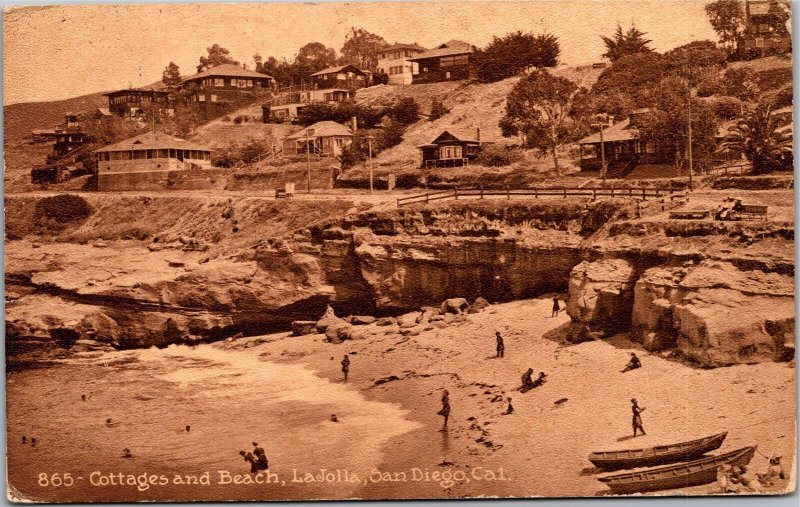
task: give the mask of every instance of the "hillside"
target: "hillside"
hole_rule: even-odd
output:
[[[356,98],[358,103],[371,105],[386,104],[397,98],[410,97],[419,103],[421,114],[428,115],[433,98],[438,98],[449,109],[449,113],[434,121],[429,121],[426,116],[406,130],[402,143],[379,154],[376,158],[377,167],[391,165],[396,169],[412,169],[418,165],[419,155],[418,146],[430,142],[444,130],[450,130],[474,137],[480,128],[481,141],[504,142],[498,123],[504,113],[506,96],[520,78],[514,77],[502,81],[487,84],[463,81],[416,85],[377,86],[359,91]],[[580,86],[591,87],[603,69],[579,68],[562,66],[550,71],[574,81]]]
[[[262,124],[262,114],[261,105],[257,103],[230,113],[199,127],[189,136],[190,140],[207,145],[215,150],[229,146],[234,143],[240,143],[252,139],[265,140],[274,144],[280,149],[283,140],[286,136],[298,130],[298,126],[275,124]],[[232,120],[237,117],[244,117],[242,123],[237,124]]]

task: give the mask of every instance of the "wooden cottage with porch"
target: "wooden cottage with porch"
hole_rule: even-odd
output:
[[[421,167],[425,168],[442,167],[451,167],[467,165],[480,153],[482,145],[480,133],[478,128],[474,137],[458,133],[453,133],[447,129],[428,144],[418,146],[421,152]]]
[[[321,121],[313,124],[285,138],[283,145],[283,154],[289,156],[307,155],[324,156],[337,156],[341,154],[343,148],[351,143],[354,135],[352,131],[343,125],[332,121]]]
[[[164,133],[149,132],[109,145],[95,151],[98,164],[98,175],[110,173],[137,173],[160,172],[182,170],[193,168],[211,168],[211,149],[205,146],[188,141]]]
[[[625,173],[641,162],[650,162],[656,155],[656,146],[651,143],[646,143],[641,140],[639,128],[643,119],[651,112],[646,108],[633,111],[625,120],[603,126],[602,131],[596,132],[578,141],[580,157],[580,166],[582,171],[600,171],[602,163],[601,149],[604,153],[608,173],[617,172]]]

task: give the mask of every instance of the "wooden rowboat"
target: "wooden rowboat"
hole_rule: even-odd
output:
[[[729,464],[735,466],[743,466],[748,464],[754,455],[756,447],[752,446],[743,448],[717,456],[711,456],[685,463],[676,464],[634,472],[598,477],[598,480],[606,484],[616,494],[629,494],[652,491],[677,489],[706,484],[710,483],[716,480],[717,469],[724,464]]]
[[[727,432],[691,441],[652,447],[651,448],[596,452],[591,453],[588,458],[596,467],[606,470],[615,470],[660,465],[695,459],[708,452],[718,449],[726,438]]]

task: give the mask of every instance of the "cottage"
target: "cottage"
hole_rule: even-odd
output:
[[[324,103],[335,104],[343,101],[350,100],[354,97],[354,91],[346,89],[336,88],[320,90],[316,89],[304,89],[290,89],[273,94],[270,102],[262,107],[264,123],[273,122],[288,122],[295,121],[304,107],[314,103]]]
[[[397,85],[402,85],[411,84],[413,75],[419,73],[419,64],[408,59],[424,53],[427,49],[414,43],[410,44],[398,43],[376,51],[377,61],[377,72],[388,75],[388,84]]]
[[[141,115],[145,109],[151,109],[160,114],[168,113],[172,110],[170,94],[167,90],[158,90],[151,88],[130,88],[111,92],[104,94],[108,99],[108,110],[113,114],[122,117],[132,117]]]
[[[435,48],[407,59],[411,62],[417,64],[417,72],[412,75],[412,84],[416,84],[455,80],[471,79],[475,77],[475,71],[472,59],[475,48],[468,43],[456,40],[452,40]]]
[[[460,133],[453,133],[449,130],[444,131],[430,143],[418,146],[422,155],[421,167],[425,168],[438,167],[450,167],[467,165],[478,156],[483,145],[480,129],[477,129],[475,137]]]
[[[745,28],[739,42],[739,50],[742,57],[749,58],[756,58],[774,54],[782,54],[791,52],[791,36],[786,27],[786,21],[790,16],[784,9],[780,0],[746,0],[745,5]]]
[[[331,121],[322,121],[311,125],[287,137],[283,144],[283,154],[290,156],[311,154],[317,156],[336,156],[340,154],[343,148],[351,143],[353,139],[353,131],[338,123]]]
[[[179,85],[179,89],[189,94],[191,102],[208,108],[225,105],[236,102],[242,98],[254,97],[268,92],[275,80],[268,75],[245,69],[234,64],[222,64],[183,79]]]
[[[211,149],[205,146],[190,142],[164,133],[148,132],[110,145],[95,151],[98,164],[98,175],[118,173],[137,173],[160,172],[182,170],[193,168],[211,168]]]
[[[639,127],[643,118],[650,114],[649,109],[639,109],[631,113],[627,119],[606,125],[601,130],[578,141],[579,147],[581,171],[601,171],[602,160],[601,149],[604,155],[608,172],[617,167],[624,169],[631,168],[641,161],[643,157],[652,156],[656,153],[656,147],[651,143],[643,143],[640,139]]]
[[[320,90],[327,89],[340,89],[353,90],[367,86],[367,74],[361,70],[352,65],[346,65],[344,66],[332,67],[321,70],[311,75],[311,79],[312,87]]]

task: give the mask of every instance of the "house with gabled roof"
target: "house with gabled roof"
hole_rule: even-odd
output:
[[[425,168],[462,166],[467,165],[477,157],[486,141],[481,140],[481,130],[477,128],[474,136],[461,131],[450,128],[441,133],[429,143],[417,147],[421,153],[421,167]]]
[[[249,70],[233,64],[222,64],[210,68],[191,76],[184,78],[177,88],[188,95],[191,102],[209,109],[217,105],[222,106],[239,101],[244,98],[254,98],[269,92],[275,80],[272,76]]]
[[[301,155],[330,156],[338,156],[344,147],[352,143],[354,133],[348,128],[336,122],[330,121],[322,121],[313,124],[285,138],[283,145],[283,154],[289,156]]]
[[[412,75],[412,84],[417,84],[455,80],[474,79],[476,74],[472,59],[476,48],[468,43],[457,40],[451,40],[432,49],[410,58],[409,61],[417,64],[417,72]]]
[[[363,71],[352,65],[344,65],[327,68],[314,73],[310,77],[313,88],[320,89],[342,89],[353,90],[367,86],[367,74]]]
[[[411,84],[416,68],[418,72],[418,63],[411,61],[410,59],[427,51],[427,49],[414,43],[409,44],[401,43],[396,44],[386,47],[375,52],[377,59],[377,72],[388,75],[388,84],[396,85]]]
[[[171,93],[167,90],[157,89],[150,87],[123,89],[110,92],[104,94],[108,99],[108,111],[117,116],[124,117],[135,117],[141,115],[145,109],[149,109],[158,115],[167,114],[172,111],[171,98]]]

